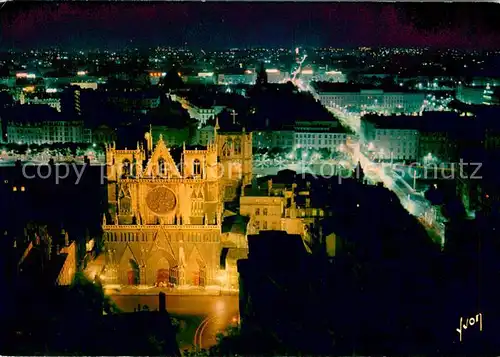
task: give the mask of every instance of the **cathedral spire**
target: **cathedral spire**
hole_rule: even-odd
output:
[[[152,141],[153,141],[152,137],[151,132],[147,132],[145,133],[145,137],[147,148],[147,152],[148,156],[152,151],[153,147]]]
[[[215,145],[217,141],[217,133],[220,128],[219,124],[219,120],[218,116],[216,116],[215,121],[214,131],[213,140],[213,144]]]

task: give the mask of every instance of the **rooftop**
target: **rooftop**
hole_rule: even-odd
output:
[[[68,117],[65,116],[57,112],[57,110],[47,105],[19,105],[9,108],[5,108],[2,115],[2,119],[7,119],[8,121],[19,122],[29,122],[36,123],[34,122],[55,121],[68,121]]]
[[[384,116],[373,114],[369,114],[362,117],[362,122],[369,122],[373,124],[378,128],[387,129],[418,130],[423,133],[428,132],[456,132],[468,128],[474,119],[473,117],[461,117],[459,113],[453,112],[423,112],[422,116],[402,115],[394,115]]]
[[[314,82],[313,85],[319,93],[356,93],[364,91],[382,91],[386,93],[399,93],[403,92],[408,93],[418,93],[417,91],[411,90],[407,88],[399,86],[378,86],[367,84],[343,83],[319,82]]]
[[[30,250],[26,258],[20,266],[20,275],[23,280],[39,283],[45,283],[52,286],[56,284],[60,272],[66,260],[67,254],[57,254],[56,247],[53,246],[50,261],[46,255],[43,246],[37,246]]]

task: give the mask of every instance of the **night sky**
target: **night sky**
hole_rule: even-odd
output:
[[[146,47],[160,45],[181,46],[185,43],[190,48],[217,49],[234,47],[307,45],[312,46],[420,46],[486,48],[496,47],[500,42],[500,5],[495,4],[429,3],[410,4],[344,3],[318,3],[314,4],[298,3],[169,3],[86,3],[34,3],[8,3],[0,11],[1,24],[0,45],[3,49],[54,46],[81,48],[103,48],[116,49],[128,45],[132,47]]]

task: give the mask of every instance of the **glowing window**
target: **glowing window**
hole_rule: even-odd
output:
[[[195,159],[193,163],[193,174],[196,175],[201,175],[201,164],[199,160],[197,159]]]

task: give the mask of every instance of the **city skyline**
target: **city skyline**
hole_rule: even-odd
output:
[[[500,153],[500,13],[496,4],[305,3],[125,2],[27,2],[0,0],[0,213],[0,260],[4,263],[5,303],[0,305],[3,324],[1,355],[77,355],[226,356],[281,355],[339,356],[356,355],[499,355],[500,295],[494,289],[500,270],[500,188],[498,184]]]

